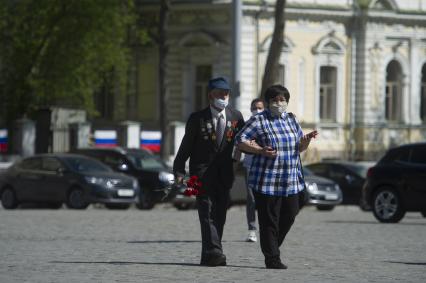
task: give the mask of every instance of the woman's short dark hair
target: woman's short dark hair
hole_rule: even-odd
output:
[[[255,104],[260,103],[264,104],[264,101],[263,100],[259,98],[256,98],[252,100],[250,106],[251,110],[255,105]]]
[[[289,102],[290,96],[290,94],[288,90],[284,86],[277,84],[278,85],[273,85],[267,88],[265,92],[265,100],[268,104],[270,100],[273,99],[278,96],[284,96],[287,102]]]

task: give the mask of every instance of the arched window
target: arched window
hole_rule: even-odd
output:
[[[421,97],[420,98],[420,116],[424,124],[425,122],[426,124],[426,63],[425,63],[422,68],[422,70],[420,92]]]
[[[401,120],[402,115],[401,111],[402,103],[402,68],[399,62],[393,59],[388,65],[386,69],[386,78],[385,101],[385,119],[391,122],[396,122]]]

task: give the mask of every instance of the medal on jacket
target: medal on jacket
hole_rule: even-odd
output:
[[[211,135],[212,140],[216,141],[214,140],[216,140],[216,136],[213,130],[213,127],[211,121],[207,121],[206,126],[208,134]]]

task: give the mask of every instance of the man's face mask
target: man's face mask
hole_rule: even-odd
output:
[[[271,112],[274,116],[280,116],[287,110],[288,104],[286,101],[281,101],[277,102],[275,101],[270,103],[269,108]]]
[[[214,98],[214,106],[220,109],[224,109],[228,104],[229,102],[229,98],[222,99]]]

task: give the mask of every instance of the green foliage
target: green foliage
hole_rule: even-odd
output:
[[[135,17],[133,4],[130,0],[3,0],[0,3],[0,81],[2,85],[2,97],[8,120],[19,117],[41,106],[58,105],[78,106],[90,111],[94,111],[93,100],[93,94],[105,81],[106,77],[125,85],[128,58],[129,52],[127,43],[130,26],[134,26]]]
[[[358,0],[358,4],[361,9],[363,10],[367,10],[371,1],[372,0]]]

